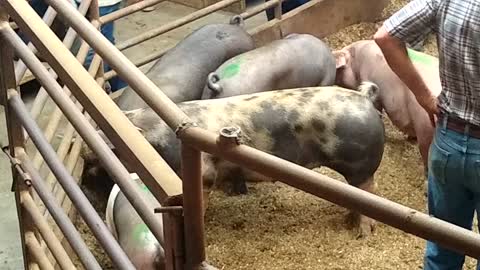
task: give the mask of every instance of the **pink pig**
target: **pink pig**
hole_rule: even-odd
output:
[[[337,71],[336,84],[343,87],[354,89],[363,81],[371,81],[379,86],[380,104],[376,104],[377,109],[380,111],[384,110],[394,125],[401,131],[411,138],[416,137],[418,142],[420,152],[425,168],[427,168],[429,147],[434,133],[434,128],[430,121],[428,114],[420,105],[417,101],[413,93],[408,88],[389,67],[380,49],[373,40],[363,40],[351,44],[338,51],[334,51],[336,62]],[[438,59],[419,52],[413,51],[409,49],[409,54],[415,66],[425,82],[437,97],[441,91],[441,85],[438,66]]]

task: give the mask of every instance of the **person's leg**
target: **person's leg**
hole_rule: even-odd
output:
[[[466,157],[467,136],[448,130],[439,125],[437,129],[430,149],[428,171],[428,206],[429,214],[435,217],[465,228],[471,230],[474,211],[474,207],[473,193],[468,190],[465,185],[465,177],[464,168]],[[466,256],[450,250],[428,240],[424,260],[424,270],[461,270]]]

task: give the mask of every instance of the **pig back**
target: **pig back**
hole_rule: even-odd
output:
[[[154,83],[171,99],[176,103],[186,101],[199,99],[208,74],[213,71],[225,61],[234,56],[254,48],[254,42],[252,38],[241,26],[228,24],[210,24],[202,27],[189,35],[163,56],[147,71],[146,76]],[[147,104],[128,86],[117,101],[118,106],[123,110],[130,110],[147,107]]]

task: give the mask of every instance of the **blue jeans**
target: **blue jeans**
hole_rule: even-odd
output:
[[[282,2],[282,12],[283,14],[288,12],[310,1],[311,0],[284,0],[286,1]],[[272,8],[266,10],[267,19],[270,21],[270,20],[274,19],[274,8]],[[267,1],[269,0],[265,0]]]
[[[474,214],[474,212],[480,210],[480,140],[469,135],[468,128],[462,133],[457,132],[447,129],[445,119],[439,119],[432,144],[429,151],[428,178],[428,202],[429,214],[435,217],[465,228],[471,230]],[[424,270],[461,270],[465,260],[465,256],[429,241],[427,244],[424,262]]]
[[[114,29],[114,22],[110,22],[101,26],[101,33],[113,44],[115,44]],[[117,76],[109,80],[110,85],[113,92],[114,92],[128,85]],[[109,6],[100,7],[99,12],[100,16],[102,16],[113,12],[119,9],[121,3],[119,3]],[[94,51],[90,48],[84,63],[84,66],[87,70],[94,56]],[[111,68],[108,64],[104,64],[104,71],[106,72],[111,70]]]

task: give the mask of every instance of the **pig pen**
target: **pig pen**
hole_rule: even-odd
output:
[[[207,261],[220,269],[391,269],[411,269],[420,267],[424,241],[420,239],[387,226],[379,225],[376,234],[366,239],[358,240],[344,221],[347,210],[279,182],[273,184],[261,183],[250,186],[250,192],[247,196],[229,197],[218,191],[212,194],[205,220]],[[419,157],[415,146],[404,139],[386,120],[387,142],[384,159],[380,168],[376,175],[380,195],[420,211],[424,211],[423,182]],[[356,21],[367,21],[371,19],[365,13],[377,12],[356,9],[361,1],[356,1],[346,10],[338,10],[339,16],[331,23],[321,24],[332,19],[327,15],[337,13],[334,3],[342,3],[344,8],[348,1],[316,0],[282,18],[251,28],[258,46],[299,29],[299,24],[304,26],[301,30],[321,37]],[[349,27],[336,34],[327,36],[326,41],[335,49],[361,38],[369,38],[375,29],[374,24],[362,24]],[[112,264],[91,234],[81,217],[77,217],[75,223],[103,269],[113,269]],[[95,189],[84,178],[83,189],[103,219],[109,187],[94,183]],[[140,27],[157,20],[152,13],[136,14],[141,21],[135,20],[130,21]],[[145,50],[146,46],[138,46],[142,49],[128,49],[123,52],[137,59],[139,50]],[[320,172],[339,180],[344,181],[335,173],[321,168]],[[323,9],[319,20],[310,15]],[[156,46],[150,46],[150,52],[159,55]],[[176,34],[172,32],[163,36],[162,40],[170,38]],[[166,2],[159,6],[168,8],[170,3]],[[40,117],[50,117],[48,112]],[[337,19],[343,16],[343,22]],[[279,26],[278,22],[286,23]],[[78,167],[82,167],[81,160]]]
[[[249,195],[230,197],[219,191],[214,191],[210,198],[205,218],[207,243],[206,249],[209,262],[221,269],[343,269],[422,269],[425,240],[379,223],[374,234],[366,239],[357,239],[344,220],[348,210],[281,183],[249,183]],[[417,210],[426,212],[425,184],[423,174],[423,167],[416,143],[407,141],[405,136],[394,127],[388,118],[384,117],[386,137],[385,153],[380,167],[375,176],[379,195]],[[333,49],[339,49],[358,40],[371,38],[384,19],[408,3],[408,0],[392,0],[388,5],[377,22],[354,24],[324,38]],[[435,35],[431,35],[424,43],[424,52],[437,56]],[[341,175],[327,168],[322,168],[317,171],[340,181],[345,181]],[[95,247],[97,242],[89,235],[85,224],[80,219],[78,224],[85,237],[91,238],[90,244]],[[98,250],[95,256],[100,257],[105,269],[113,269],[108,259]],[[99,211],[105,209],[106,199],[92,196]],[[475,261],[467,256],[466,269],[475,269]],[[141,15],[146,21],[151,14],[145,13]]]

